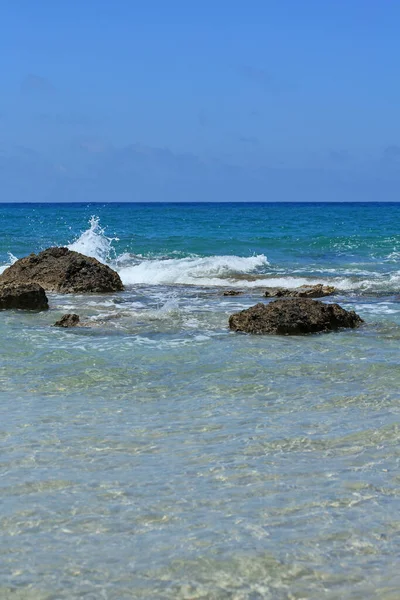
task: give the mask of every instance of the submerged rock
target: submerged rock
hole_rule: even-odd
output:
[[[109,267],[101,263],[94,258],[86,256],[63,247],[54,247],[43,251],[36,255],[32,254],[17,261],[5,270],[0,277],[0,282],[11,283],[36,283],[42,286],[45,290],[63,293],[85,293],[94,292],[98,293],[119,291],[123,289],[123,284],[118,274]]]
[[[227,290],[223,292],[223,296],[237,296],[242,294],[244,292],[237,290]]]
[[[259,334],[303,335],[309,333],[325,332],[342,328],[355,328],[362,324],[363,320],[353,311],[347,311],[337,304],[326,304],[317,300],[306,298],[299,298],[295,299],[276,300],[268,304],[259,303],[251,308],[243,310],[230,316],[229,321],[229,326],[232,331]]]
[[[49,309],[48,300],[45,291],[38,283],[9,283],[0,283],[0,309],[14,309],[37,310],[41,311]]]
[[[55,327],[64,327],[62,328],[74,327],[78,325],[80,321],[80,317],[76,314],[69,313],[64,315],[57,321],[54,324]]]
[[[337,290],[332,286],[325,286],[322,284],[316,284],[314,285],[303,285],[299,287],[294,289],[282,288],[269,288],[265,291],[264,296],[272,298],[273,297],[293,297],[314,298],[318,298],[327,296],[332,295]]]

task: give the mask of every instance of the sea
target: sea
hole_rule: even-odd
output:
[[[67,246],[117,269],[126,288],[122,293],[71,295],[49,294],[49,312],[1,311],[0,316],[0,600],[373,600],[400,599],[400,203],[224,203],[184,204],[0,204],[0,272],[19,258],[52,246]],[[228,331],[228,315],[261,302],[266,286],[294,287],[316,283],[334,285],[336,295],[322,299],[356,311],[366,322],[359,329],[304,336],[251,336]],[[65,330],[51,326],[65,313],[78,313],[85,326]],[[240,296],[223,296],[225,290],[240,290]]]

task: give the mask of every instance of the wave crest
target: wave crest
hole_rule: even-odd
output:
[[[148,258],[138,255],[133,255],[126,252],[118,256],[112,244],[119,239],[106,236],[105,229],[101,227],[99,217],[93,215],[89,222],[90,227],[75,241],[67,246],[70,249],[95,258],[101,262],[108,264],[118,271],[125,285],[142,284],[166,284],[181,284],[207,286],[214,285],[225,285],[238,278],[244,279],[259,269],[269,264],[264,254],[250,257],[228,256],[219,256],[201,257],[194,255],[182,258]]]
[[[224,287],[228,286],[245,288],[268,287],[282,287],[293,288],[305,284],[323,283],[333,285],[341,292],[355,292],[369,295],[398,292],[400,280],[400,271],[382,273],[365,270],[364,263],[337,270],[333,269],[320,268],[316,265],[312,269],[298,268],[293,270],[272,268],[265,255],[261,254],[245,257],[233,255],[217,255],[211,256],[185,255],[175,250],[168,255],[146,255],[123,252],[118,255],[112,244],[119,240],[115,237],[108,237],[101,226],[99,217],[91,216],[89,223],[89,227],[74,241],[67,246],[70,249],[95,258],[101,262],[109,265],[119,273],[124,285],[194,285],[204,287]],[[0,265],[0,274],[18,259],[9,252],[7,264]],[[397,262],[400,254],[396,249],[386,257],[386,261]]]
[[[175,259],[153,260],[144,260],[137,264],[123,267],[118,270],[124,285],[143,284],[165,284],[181,284],[207,286],[226,285],[249,274],[269,264],[265,254],[250,257],[228,256],[193,257]]]

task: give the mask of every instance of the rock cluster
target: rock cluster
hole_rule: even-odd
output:
[[[33,254],[18,260],[4,271],[0,278],[0,282],[17,284],[26,283],[35,283],[40,285],[47,291],[63,293],[99,293],[119,291],[123,289],[123,284],[118,274],[109,267],[101,263],[94,258],[86,256],[63,247],[52,247],[37,254]]]
[[[288,297],[311,298],[318,298],[327,296],[331,295],[335,292],[335,288],[332,286],[325,286],[322,284],[318,284],[314,285],[303,285],[297,288],[292,289],[284,288],[269,288],[265,291],[264,296],[269,298],[276,297]]]
[[[363,320],[353,311],[347,311],[337,304],[326,304],[317,300],[305,298],[288,299],[276,300],[267,304],[260,303],[248,309],[243,310],[230,316],[229,321],[229,326],[232,331],[259,334],[301,335],[310,333],[325,332],[343,328],[355,328],[362,324]]]
[[[40,311],[49,309],[48,300],[43,287],[36,283],[0,283],[0,309],[13,309],[36,310]]]

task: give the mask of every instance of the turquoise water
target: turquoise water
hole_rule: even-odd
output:
[[[47,313],[1,312],[0,317],[0,497],[0,598],[27,599],[252,599],[396,599],[400,596],[399,555],[399,481],[400,204],[361,204],[49,205],[2,205],[1,209],[0,266],[52,245],[68,245],[107,262],[119,271],[127,289],[120,294],[82,296],[49,294],[51,309]],[[294,286],[310,282],[333,283],[338,288],[334,299],[347,308],[355,309],[367,322],[361,329],[299,338],[243,336],[228,332],[228,315],[258,302],[266,285]],[[70,331],[50,327],[60,315],[71,311],[79,313],[88,326]],[[234,287],[244,294],[225,298],[222,291]]]

